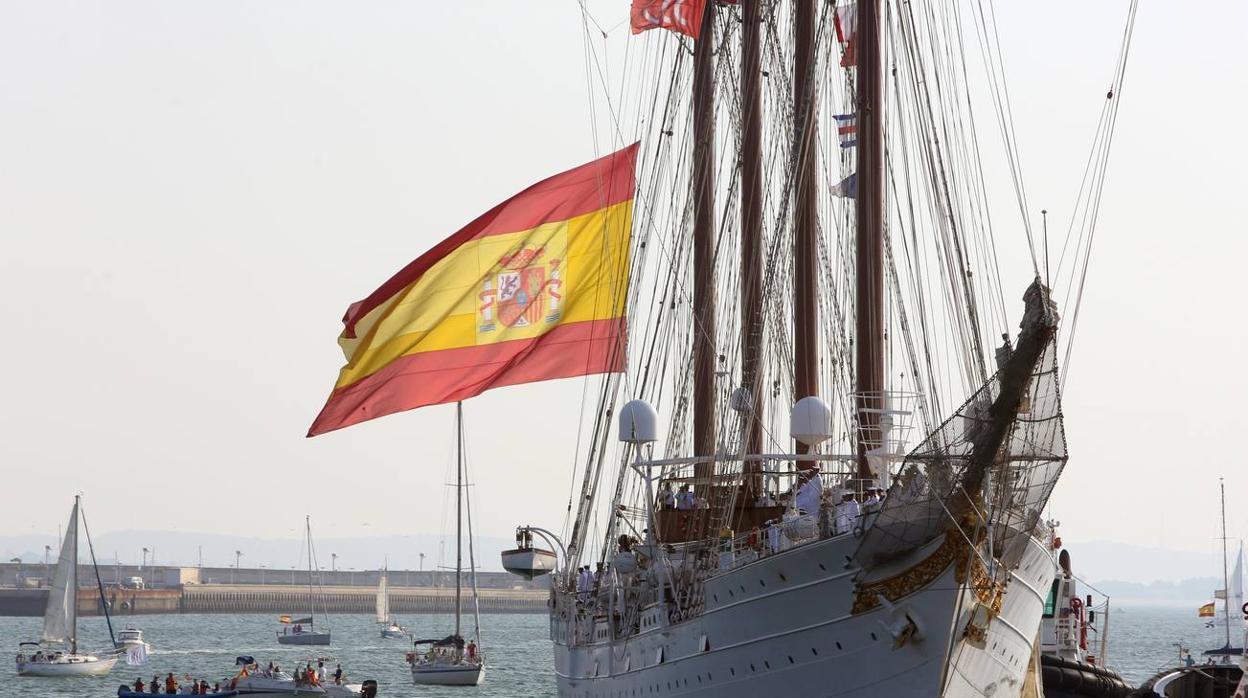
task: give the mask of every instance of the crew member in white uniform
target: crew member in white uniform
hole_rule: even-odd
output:
[[[854,500],[854,493],[847,489],[842,491],[842,502],[837,506],[836,513],[836,531],[837,535],[851,532],[858,521],[861,511],[859,503]]]
[[[816,469],[801,471],[799,483],[795,500],[795,506],[800,513],[818,516],[820,511],[822,495],[822,482]]]

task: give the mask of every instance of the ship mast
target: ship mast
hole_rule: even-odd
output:
[[[817,238],[818,231],[816,138],[817,118],[815,27],[817,2],[796,2],[795,6],[794,87],[795,140],[794,245],[794,401],[818,394],[818,375]],[[813,449],[807,444],[797,443],[797,452],[808,452]],[[798,467],[807,468],[818,467],[815,462],[801,462]]]
[[[879,0],[857,0],[857,125],[858,129],[856,251],[856,324],[855,328],[858,435],[857,448],[859,478],[873,478],[867,455],[873,441],[882,446],[878,409],[884,408],[883,227],[884,223],[883,186],[884,122]]]
[[[1223,561],[1224,583],[1223,590],[1225,618],[1225,626],[1226,640],[1225,647],[1229,649],[1231,645],[1231,591],[1229,583],[1226,525],[1225,500],[1225,488],[1224,479],[1220,477],[1221,503],[1222,533]]]
[[[762,453],[762,387],[759,369],[763,328],[762,313],[762,201],[761,48],[762,0],[743,1],[742,60],[740,81],[741,117],[741,177],[742,195],[741,218],[741,317],[742,385],[747,392],[743,394],[746,404],[738,406],[744,412],[744,442],[746,455]],[[762,471],[758,461],[746,461],[746,472],[756,473]],[[758,489],[757,477],[747,478],[747,488],[752,496]]]
[[[693,111],[694,133],[693,158],[694,219],[693,232],[693,261],[694,283],[693,295],[694,349],[693,423],[694,456],[710,458],[695,465],[695,474],[700,478],[710,478],[714,472],[714,455],[716,450],[715,387],[717,354],[715,346],[716,334],[714,279],[714,221],[715,217],[714,154],[715,121],[714,114],[714,32],[715,2],[706,2],[703,14],[700,37],[695,44],[693,92]]]

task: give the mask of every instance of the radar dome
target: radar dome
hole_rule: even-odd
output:
[[[800,400],[794,405],[791,415],[791,435],[793,439],[812,446],[824,442],[832,436],[831,411],[827,403],[815,396],[808,396]]]
[[[632,400],[623,406],[619,414],[619,440],[626,443],[639,444],[657,442],[657,414],[653,407],[643,400]]]

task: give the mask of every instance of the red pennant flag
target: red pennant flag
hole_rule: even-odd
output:
[[[700,33],[706,0],[632,0],[631,15],[631,27],[634,34],[652,29],[661,28],[689,36],[696,40]]]
[[[834,24],[837,37],[843,48],[840,64],[843,67],[857,66],[856,52],[857,34],[857,9],[856,2],[852,0],[849,2],[840,4],[835,9]]]

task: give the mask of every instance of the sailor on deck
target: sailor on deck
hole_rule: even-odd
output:
[[[818,515],[821,506],[822,492],[822,482],[817,470],[813,469],[800,471],[795,500],[795,507],[802,514]]]
[[[835,525],[837,535],[852,532],[858,521],[861,511],[859,503],[854,500],[854,494],[850,489],[842,490],[842,502],[837,506],[836,511]]]

